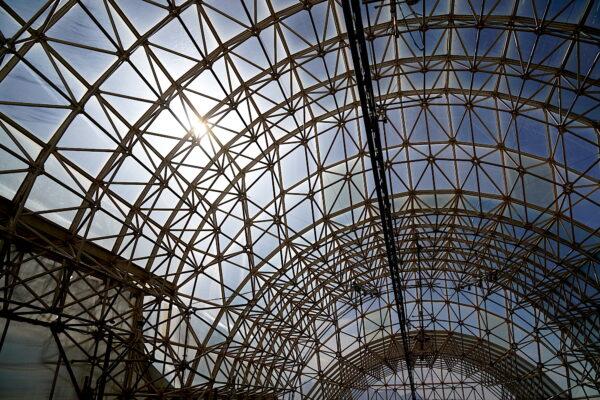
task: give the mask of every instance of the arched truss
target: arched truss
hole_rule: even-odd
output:
[[[394,340],[398,330],[357,92],[339,1],[158,2],[68,1],[1,3],[0,120],[3,316],[5,337],[26,323],[47,331],[55,343],[55,370],[78,394],[183,397],[209,394],[250,396],[403,398],[406,392]],[[415,363],[418,394],[423,398],[530,398],[534,380],[539,398],[582,398],[599,396],[599,322],[600,157],[598,85],[600,4],[596,1],[454,1],[399,3],[402,14],[395,36],[388,6],[369,1],[365,22],[400,253],[410,340],[415,355],[424,333],[430,346]],[[448,342],[475,350],[467,355],[442,351],[436,345]],[[499,359],[515,367],[501,372],[492,364]]]
[[[454,383],[444,387],[437,387],[435,379],[428,383],[429,389],[434,392],[440,391],[441,396],[469,397],[479,389],[480,393],[474,394],[476,398],[502,397],[508,391],[517,398],[559,397],[560,388],[546,376],[528,374],[535,367],[513,353],[506,353],[505,349],[487,341],[463,335],[446,332],[435,331],[431,332],[423,331],[413,337],[411,362],[416,365],[425,365],[427,373],[434,376],[444,369],[455,374]],[[357,395],[351,391],[366,391],[375,387],[384,387],[391,380],[396,380],[395,385],[389,391],[394,392],[406,385],[405,366],[400,337],[389,336],[383,340],[376,340],[357,350],[352,357],[332,366],[334,370],[326,372],[330,379],[326,384],[316,388],[320,393],[310,393],[312,397],[342,398]],[[470,376],[471,384],[460,383]],[[422,380],[427,380],[428,376],[422,376]],[[485,386],[480,384],[485,381]]]

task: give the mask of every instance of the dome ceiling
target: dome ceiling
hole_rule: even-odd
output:
[[[3,233],[37,238],[76,265],[84,259],[142,290],[139,331],[154,377],[125,385],[115,374],[115,397],[122,391],[150,394],[208,393],[274,395],[286,398],[410,398],[405,359],[397,338],[400,329],[388,267],[369,152],[341,3],[337,1],[9,1],[0,5],[0,187]],[[397,247],[401,261],[402,292],[418,398],[528,398],[534,380],[545,398],[582,398],[599,396],[600,214],[600,1],[398,1],[394,22],[389,2],[361,2]],[[506,376],[490,366],[506,361]],[[114,328],[115,338],[130,328]]]

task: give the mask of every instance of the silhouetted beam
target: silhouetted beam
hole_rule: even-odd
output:
[[[362,21],[360,6],[360,0],[342,1],[345,20],[357,84],[368,144],[372,166],[387,256],[389,270],[396,302],[396,306],[399,320],[400,330],[411,391],[412,399],[416,400],[415,386],[406,327],[406,319],[402,285],[399,272],[399,259],[396,244],[384,163],[376,106],[372,83],[366,43]]]
[[[67,260],[73,263],[74,267],[96,275],[101,278],[108,277],[148,295],[163,295],[169,298],[175,298],[177,293],[175,285],[167,280],[148,271],[90,241],[85,240],[70,232],[66,229],[38,215],[31,213],[23,213],[17,221],[13,221],[12,212],[16,206],[9,200],[0,196],[0,239],[9,241],[14,245],[22,249],[27,247],[30,251],[43,254],[58,261]]]

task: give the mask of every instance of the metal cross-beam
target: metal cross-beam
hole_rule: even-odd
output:
[[[19,218],[15,220],[14,213],[17,205],[4,197],[0,196],[0,239],[9,240],[16,244],[21,244],[32,250],[36,249],[43,252],[47,257],[62,260],[67,259],[75,264],[79,270],[90,272],[102,278],[107,277],[124,285],[148,295],[155,295],[160,294],[172,299],[177,298],[177,291],[175,285],[166,279],[138,266],[127,260],[114,254],[90,241],[86,241],[53,222],[26,210],[22,210]]]
[[[395,298],[400,328],[400,332],[409,381],[412,399],[416,400],[416,395],[413,371],[406,328],[406,317],[402,284],[399,271],[400,263],[396,246],[393,223],[385,170],[379,126],[366,43],[362,20],[359,0],[342,1],[345,22],[357,83],[356,87],[359,94],[363,118],[372,166],[387,256],[388,266]]]

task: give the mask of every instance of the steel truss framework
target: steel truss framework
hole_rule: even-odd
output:
[[[123,398],[249,397],[402,399],[409,394],[406,357],[413,368],[418,397],[427,399],[592,398],[600,395],[600,163],[599,86],[600,6],[598,1],[442,1],[398,2],[393,21],[388,2],[369,1],[363,14],[398,251],[401,258],[409,345],[409,357],[403,351],[355,77],[339,1],[184,1],[53,0],[42,2],[0,1],[0,184],[1,254],[0,375],[10,370],[20,335],[29,332],[46,339],[42,353],[48,385],[39,385],[40,397]],[[11,389],[0,376],[0,391]]]

